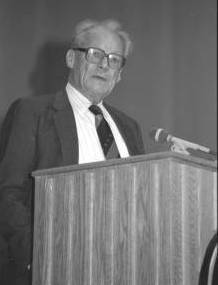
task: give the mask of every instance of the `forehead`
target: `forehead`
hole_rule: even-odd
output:
[[[121,39],[116,33],[111,31],[106,28],[102,27],[101,27],[91,30],[84,35],[84,43],[86,47],[95,47],[103,49],[106,53],[110,53],[112,52],[116,53],[123,54],[124,47]]]

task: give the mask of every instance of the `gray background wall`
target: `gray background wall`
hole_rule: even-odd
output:
[[[35,96],[62,88],[66,82],[67,70],[65,66],[65,55],[72,32],[73,27],[77,22],[86,18],[102,19],[109,18],[114,18],[122,22],[124,28],[130,33],[134,43],[134,51],[127,63],[121,81],[108,100],[137,119],[142,127],[144,139],[148,146],[149,152],[157,149],[148,138],[148,133],[152,126],[163,127],[175,135],[200,144],[216,149],[216,67],[217,63],[216,52],[216,27],[217,5],[215,0],[109,0],[18,0],[0,0],[0,122],[8,107],[16,98],[24,96]]]

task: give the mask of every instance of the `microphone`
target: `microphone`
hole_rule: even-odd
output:
[[[187,154],[187,149],[199,150],[203,152],[207,153],[214,156],[217,156],[217,153],[207,147],[194,143],[190,142],[180,138],[174,136],[170,134],[165,130],[161,128],[152,128],[149,134],[150,136],[155,142],[160,143],[171,143],[173,144],[173,148],[178,149],[182,152],[186,152]]]

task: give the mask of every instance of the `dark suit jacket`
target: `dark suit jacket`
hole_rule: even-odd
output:
[[[3,237],[9,241],[9,248],[11,257],[24,266],[29,262],[30,245],[31,227],[31,214],[32,192],[33,182],[31,178],[31,173],[33,170],[60,166],[64,166],[78,163],[78,140],[75,120],[73,112],[67,97],[66,92],[60,92],[56,94],[37,97],[18,99],[10,108],[3,124],[2,131],[0,149],[0,230]],[[130,155],[137,155],[145,153],[141,134],[138,124],[132,119],[109,105],[105,104],[105,106],[113,118],[127,145]]]

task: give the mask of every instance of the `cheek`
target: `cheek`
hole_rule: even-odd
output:
[[[86,77],[87,71],[88,65],[87,67],[87,62],[82,57],[78,57],[76,61],[75,62],[74,68],[76,76],[76,82],[77,80],[78,84],[81,84],[83,82],[85,77]]]
[[[79,68],[80,70],[80,77],[83,78],[84,78],[84,77],[86,74],[86,69],[87,71],[85,64],[83,64],[85,63],[81,64]]]
[[[115,84],[114,85],[119,81],[120,75],[119,77],[119,72],[117,71],[113,71],[113,73],[111,75],[111,84]]]
[[[91,67],[88,63],[84,62],[80,67],[81,80],[84,82],[86,82],[88,79],[89,81],[89,79],[93,73],[93,70],[92,65]]]

